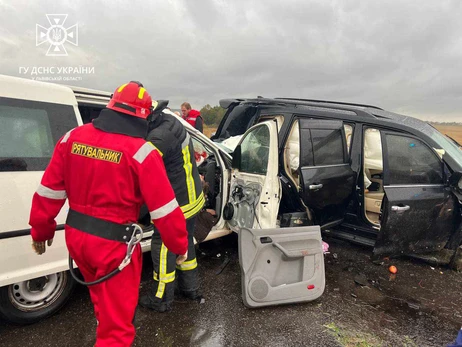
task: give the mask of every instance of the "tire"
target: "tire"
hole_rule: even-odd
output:
[[[52,315],[61,309],[65,304],[71,295],[75,287],[76,283],[68,271],[57,273],[25,281],[16,283],[0,288],[0,314],[8,321],[14,323],[23,325],[35,323]]]

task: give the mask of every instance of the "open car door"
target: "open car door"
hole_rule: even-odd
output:
[[[374,249],[374,255],[393,255],[426,253],[440,250],[444,248],[454,230],[456,222],[457,203],[449,187],[445,182],[445,178],[442,161],[435,151],[418,138],[404,134],[381,131],[384,160],[384,188],[385,196],[382,208],[381,228]]]
[[[224,217],[233,231],[237,231],[243,228],[275,228],[276,224],[281,192],[280,183],[278,177],[278,140],[277,125],[275,121],[267,121],[251,127],[244,135],[237,146],[233,154],[233,168],[230,183],[230,197],[224,212]]]
[[[351,168],[348,152],[343,121],[337,120],[325,120],[300,118],[299,122],[300,134],[300,166],[299,170],[300,182],[300,195],[305,205],[313,211],[315,224],[319,224],[322,228],[335,226],[342,222],[349,202],[353,195],[356,175]]]
[[[278,140],[277,125],[275,121],[267,121],[254,126],[245,133],[234,153],[230,198],[224,213],[230,227],[239,234],[239,253],[242,278],[242,292],[244,304],[249,307],[257,307],[314,300],[323,293],[325,285],[324,262],[321,236],[319,226],[288,228],[276,228],[276,223],[281,191],[278,175],[279,166],[278,159]]]

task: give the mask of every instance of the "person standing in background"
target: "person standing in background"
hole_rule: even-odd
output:
[[[181,106],[182,118],[188,122],[190,124],[196,129],[203,133],[203,120],[201,116],[199,111],[192,109],[190,103],[186,102],[184,102]]]

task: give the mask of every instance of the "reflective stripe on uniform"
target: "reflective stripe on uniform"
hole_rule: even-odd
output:
[[[205,203],[205,198],[203,192],[202,192],[198,198],[193,203],[182,206],[181,205],[181,209],[185,217],[185,219],[188,219],[196,214],[201,210]]]
[[[162,299],[164,294],[165,288],[165,284],[166,286],[165,282],[159,282],[158,287],[158,289],[156,293],[156,297],[160,299]]]
[[[59,200],[68,198],[65,190],[54,190],[40,184],[36,192],[39,195],[46,198]]]
[[[196,198],[195,184],[193,175],[192,174],[192,170],[193,166],[192,165],[190,156],[189,145],[188,145],[182,149],[184,165],[183,166],[185,171],[186,177],[186,183],[188,194],[188,200],[190,204],[194,202]]]
[[[168,251],[164,243],[162,243],[160,253],[159,271],[160,275],[161,278],[165,276],[167,272],[167,255]],[[158,288],[156,293],[156,297],[162,299],[163,297],[164,292],[165,288],[165,284],[166,282],[160,280],[158,284]]]
[[[142,164],[149,154],[157,148],[149,142],[147,142],[143,144],[135,154],[133,157],[133,158],[141,164]]]
[[[171,272],[164,275],[160,275],[156,272],[154,270],[154,275],[153,277],[155,281],[161,281],[166,283],[170,283],[174,281],[175,279],[176,271]]]
[[[159,208],[150,212],[151,219],[156,220],[154,219],[159,219],[166,216],[172,212],[179,206],[177,201],[176,198],[175,198],[170,201],[170,202]]]
[[[61,143],[66,143],[69,138],[71,133],[74,129],[72,129],[68,131],[64,136],[61,141]]]
[[[196,258],[193,259],[189,261],[186,261],[181,264],[176,266],[177,269],[183,271],[193,270],[193,269],[197,268],[197,262]]]

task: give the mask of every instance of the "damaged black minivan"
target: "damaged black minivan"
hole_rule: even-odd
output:
[[[251,227],[256,208],[254,203],[271,204],[271,197],[278,200],[275,221],[267,225],[262,216],[258,223],[259,227],[291,227],[311,225],[320,225],[324,233],[353,242],[374,247],[375,257],[406,255],[434,261],[460,270],[462,266],[462,231],[461,224],[462,176],[462,150],[450,139],[424,121],[386,111],[374,106],[314,100],[282,98],[271,99],[259,97],[254,99],[226,99],[219,102],[227,111],[212,139],[219,146],[233,153],[233,168],[264,176],[268,174],[261,164],[262,158],[277,158],[276,166],[278,182],[266,183],[266,192],[239,183],[230,187],[230,197],[223,213],[231,227]],[[263,127],[264,123],[272,123],[277,131],[271,133]],[[277,149],[277,156],[270,157],[271,141]],[[261,194],[260,200],[254,197]]]

